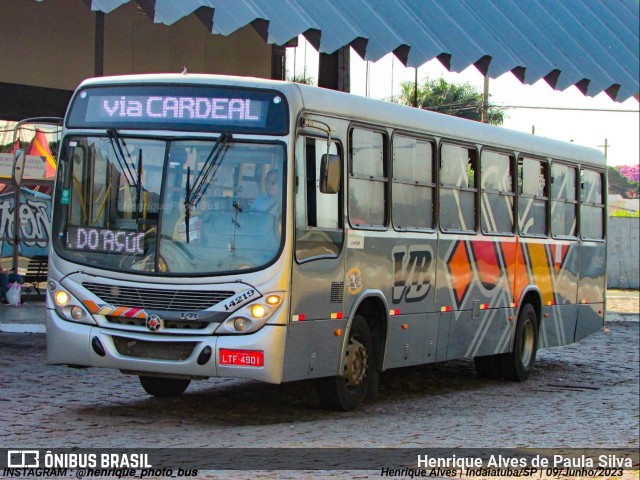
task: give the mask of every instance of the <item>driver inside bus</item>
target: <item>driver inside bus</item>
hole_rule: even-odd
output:
[[[273,168],[266,174],[265,188],[265,192],[258,196],[254,201],[251,206],[253,210],[269,213],[273,215],[279,215],[281,208],[280,177],[279,172]]]

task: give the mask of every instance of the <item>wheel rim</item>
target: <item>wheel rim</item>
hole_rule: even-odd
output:
[[[368,355],[366,347],[356,339],[352,338],[349,342],[347,349],[345,358],[344,379],[349,387],[355,387],[359,385],[364,381],[366,374],[368,362]]]
[[[521,352],[520,356],[522,365],[526,368],[530,366],[532,359],[534,348],[535,343],[535,339],[533,323],[529,320],[523,325],[522,344]]]

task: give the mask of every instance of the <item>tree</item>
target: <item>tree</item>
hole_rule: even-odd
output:
[[[608,192],[612,194],[619,194],[624,198],[638,198],[640,195],[640,183],[633,180],[622,174],[620,170],[625,168],[621,167],[616,168],[609,165],[608,169]]]
[[[483,99],[482,93],[469,83],[461,84],[450,83],[443,79],[431,80],[427,78],[422,85],[418,85],[417,94],[417,105],[421,108],[481,122],[482,115]],[[413,106],[416,92],[415,83],[410,81],[401,83],[402,91],[397,103]],[[502,125],[504,121],[504,111],[494,106],[488,106],[488,123],[494,125]]]

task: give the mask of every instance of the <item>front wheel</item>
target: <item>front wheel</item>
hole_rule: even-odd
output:
[[[341,375],[318,379],[316,384],[319,398],[322,405],[326,408],[347,411],[355,410],[361,406],[368,392],[372,374],[372,344],[370,330],[363,316],[355,315],[348,338],[348,342],[343,361],[343,370]]]
[[[501,361],[502,373],[506,379],[517,381],[526,381],[532,370],[535,361],[538,343],[538,333],[539,325],[537,315],[534,307],[530,304],[525,304],[522,308],[518,317],[513,348],[511,353],[501,355]]]
[[[151,395],[160,398],[170,398],[179,396],[187,389],[191,381],[190,379],[180,379],[145,376],[139,376],[140,382],[146,392]]]

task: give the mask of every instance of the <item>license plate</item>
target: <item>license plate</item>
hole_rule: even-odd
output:
[[[244,350],[226,349],[219,349],[219,365],[226,365],[243,366],[252,367],[262,367],[264,363],[264,355],[263,351]]]

